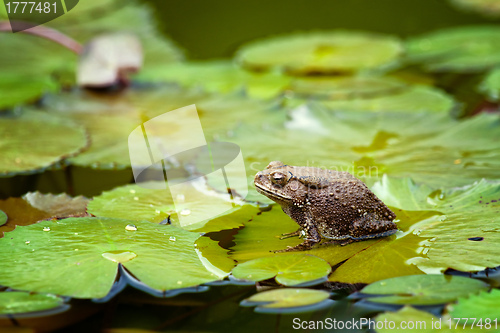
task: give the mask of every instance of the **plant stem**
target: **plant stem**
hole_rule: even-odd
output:
[[[32,23],[21,21],[16,21],[16,24],[26,25],[26,29],[19,32],[44,38],[50,40],[63,46],[75,53],[80,54],[84,48],[80,43],[66,35],[54,29],[41,26],[33,26]],[[0,32],[12,32],[10,21],[0,21]]]

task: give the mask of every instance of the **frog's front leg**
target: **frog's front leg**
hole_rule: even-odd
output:
[[[305,226],[302,230],[305,234],[305,239],[302,243],[295,246],[290,246],[286,249],[275,251],[275,253],[282,252],[298,251],[311,249],[314,245],[318,244],[321,240],[321,236],[314,223],[312,219],[310,214],[306,214],[307,218]]]
[[[281,234],[280,240],[286,239],[292,237],[299,236],[299,238],[302,238],[303,236],[302,228],[300,228],[296,231],[291,233],[285,233]]]

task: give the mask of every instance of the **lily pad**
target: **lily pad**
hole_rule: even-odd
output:
[[[4,315],[23,314],[34,312],[50,310],[54,310],[58,308],[62,311],[66,310],[69,306],[64,306],[64,300],[60,297],[54,295],[44,294],[33,294],[25,292],[16,292],[0,292],[0,317]]]
[[[27,75],[23,77],[23,74],[17,73],[13,70],[12,72],[2,71],[2,77],[0,81],[0,91],[2,91],[3,98],[0,101],[0,110],[7,109],[13,106],[28,102],[34,102],[45,93],[49,92],[53,92],[59,87],[52,77],[47,77],[31,76]]]
[[[246,71],[238,67],[230,61],[218,61],[190,62],[179,62],[153,68],[148,71],[141,71],[136,78],[143,81],[175,82],[185,87],[200,87],[208,92],[225,93],[244,91],[250,98],[272,98],[282,93],[289,83],[291,79],[278,73],[254,73]]]
[[[227,214],[240,208],[242,204],[230,199],[229,193],[221,194],[206,187],[204,183],[199,181],[195,183],[190,183],[175,184],[177,198],[173,199],[166,183],[145,183],[122,186],[106,192],[96,197],[88,204],[87,211],[96,216],[120,218],[139,221],[144,220],[164,224],[169,223],[187,230],[195,230],[202,231],[205,224],[218,215]],[[233,228],[234,224],[229,224],[228,228]],[[160,186],[165,189],[152,189]],[[219,224],[221,229],[225,229],[224,225]],[[213,223],[211,228],[213,232]]]
[[[287,286],[293,286],[324,278],[331,272],[331,267],[327,262],[320,258],[310,255],[300,254],[288,254],[269,257],[260,258],[238,264],[232,271],[232,275],[237,278],[253,281],[261,281],[276,277],[276,281],[281,284]]]
[[[477,293],[488,288],[488,285],[482,281],[458,276],[432,275],[416,275],[414,276],[406,276],[393,278],[372,283],[361,290],[361,295],[371,302],[393,304],[431,305],[447,303],[467,295]]]
[[[483,326],[487,321],[490,322],[496,320],[500,320],[500,290],[494,289],[490,291],[483,291],[477,295],[473,294],[463,298],[459,298],[457,303],[448,305],[447,309],[452,318],[476,318],[476,321],[482,320]],[[470,320],[469,325],[474,324]]]
[[[429,71],[444,72],[480,72],[491,68],[500,64],[500,27],[492,25],[487,26],[469,26],[443,29],[418,37],[410,39],[407,43],[407,50],[409,59],[414,62],[422,63]]]
[[[402,51],[402,46],[399,40],[395,37],[387,35],[355,31],[340,31],[310,32],[287,35],[269,38],[247,44],[238,51],[236,59],[243,67],[253,70],[263,70],[275,68],[294,74],[323,73],[348,73],[394,65]]]
[[[490,71],[483,81],[480,83],[479,90],[485,95],[486,95],[489,100],[495,102],[500,100],[500,67]]]
[[[479,13],[485,16],[492,17],[500,17],[500,1],[496,0],[450,0],[451,3],[456,6],[465,10]]]
[[[417,187],[409,179],[391,179],[384,177],[381,183],[376,184],[373,189],[377,196],[388,205],[410,210],[428,210],[439,211],[442,215],[414,226],[413,233],[428,240],[420,242],[420,255],[408,261],[427,273],[438,273],[450,268],[462,271],[479,271],[491,267],[500,266],[500,252],[496,245],[500,240],[500,234],[497,227],[497,218],[500,207],[500,183],[483,180],[472,185],[457,189],[439,190],[434,190],[428,187]]]
[[[390,94],[383,94],[370,98],[354,98],[346,100],[325,100],[318,102],[332,110],[349,111],[388,112],[398,113],[421,112],[449,113],[456,105],[453,98],[437,88],[414,85]],[[302,104],[300,100],[294,101],[292,98],[290,105]],[[414,101],[420,101],[417,103]]]
[[[23,227],[19,227],[0,240],[0,284],[16,289],[70,296],[77,298],[102,298],[108,293],[116,277],[119,263],[138,279],[151,288],[163,291],[194,286],[221,278],[206,268],[203,264],[194,248],[194,243],[199,236],[173,226],[153,224],[149,222],[97,217],[84,217],[50,221],[46,221]],[[37,279],[33,280],[28,271],[37,271]],[[126,227],[133,223],[135,228]]]
[[[258,293],[242,301],[239,305],[246,306],[257,306],[255,312],[277,312],[268,310],[273,310],[297,308],[296,311],[300,307],[309,307],[302,310],[307,310],[312,311],[313,309],[308,306],[316,305],[329,299],[329,293],[321,290],[291,288],[283,288],[279,289],[275,289]],[[315,307],[314,310],[319,310]],[[328,302],[329,305],[332,302]]]
[[[15,229],[17,225],[27,225],[35,223],[43,219],[50,218],[51,214],[44,211],[38,209],[34,207],[22,198],[10,198],[5,200],[0,200],[0,208],[8,218],[6,219],[6,223],[2,224],[0,222],[0,238],[3,237],[5,232],[11,231]]]
[[[40,112],[24,112],[19,116],[7,114],[0,118],[0,131],[3,135],[0,139],[0,145],[2,152],[0,159],[0,177],[12,176],[18,174],[27,174],[39,172],[47,168],[64,159],[77,154],[87,147],[88,142],[84,128],[69,122],[61,117],[50,116]]]
[[[309,77],[302,77],[293,79],[290,86],[290,91],[299,97],[306,98],[311,97],[335,100],[351,100],[361,98],[372,98],[397,93],[406,88],[407,84],[394,78],[373,76],[343,76],[339,77],[333,76],[320,76],[316,77],[313,76]]]

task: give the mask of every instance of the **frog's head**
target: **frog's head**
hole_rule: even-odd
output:
[[[266,169],[257,173],[254,179],[254,183],[258,192],[266,196],[281,205],[289,203],[293,201],[297,194],[297,190],[300,184],[294,179],[291,166],[286,165],[279,161],[274,161],[269,163]]]

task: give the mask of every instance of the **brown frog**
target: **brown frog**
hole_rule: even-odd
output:
[[[257,172],[254,181],[257,190],[280,205],[285,213],[291,217],[300,227],[298,231],[290,234],[282,235],[287,237],[301,235],[305,236],[304,242],[295,246],[278,252],[301,250],[306,250],[319,243],[322,237],[331,240],[326,243],[335,243],[345,245],[352,242],[392,235],[398,230],[396,224],[392,221],[397,217],[364,183],[347,172],[341,172],[311,167],[301,167],[285,165],[278,161],[272,161],[264,171]]]

